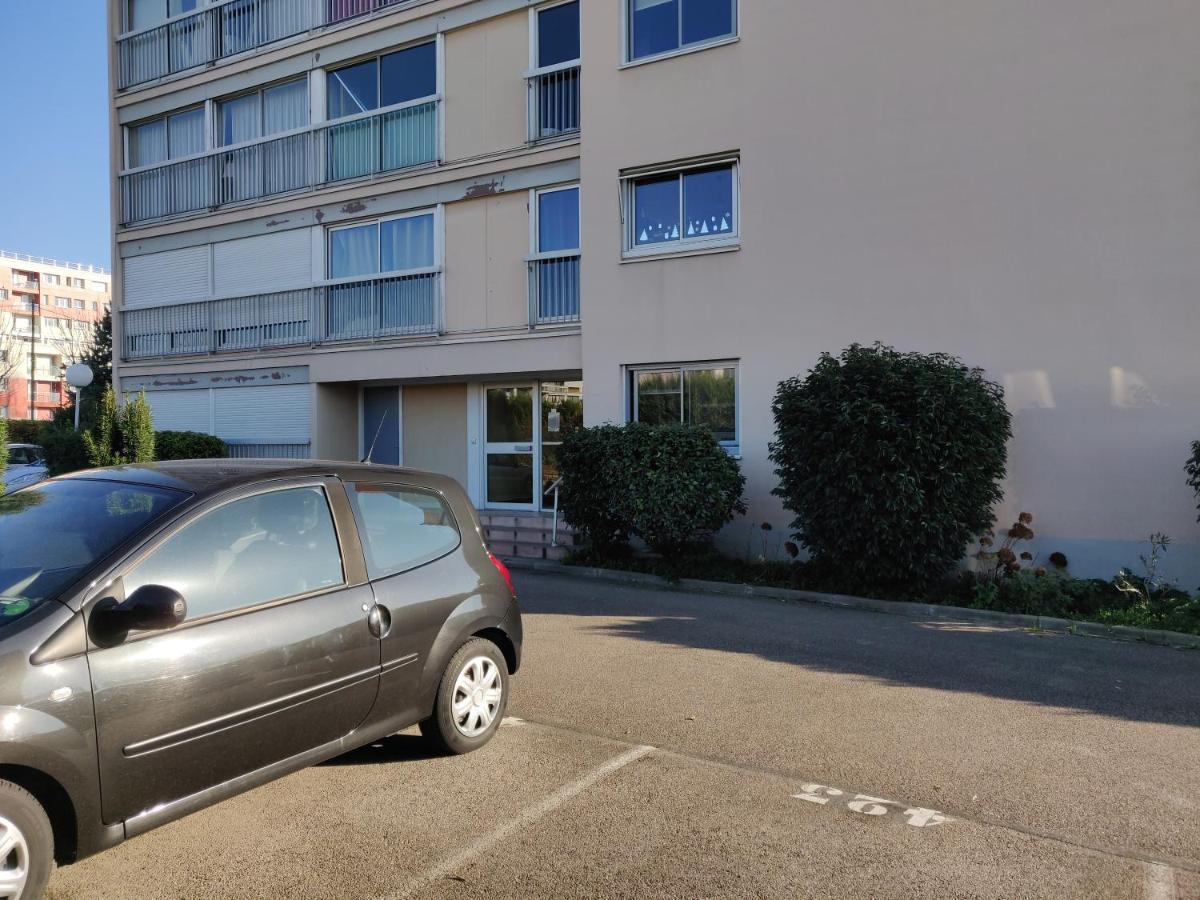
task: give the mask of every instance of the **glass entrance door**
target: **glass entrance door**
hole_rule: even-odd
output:
[[[508,386],[495,386],[486,388],[485,434],[486,438],[486,506],[490,508],[513,509],[536,509],[538,504],[536,439],[535,427],[539,419],[535,412],[536,386],[530,383]]]

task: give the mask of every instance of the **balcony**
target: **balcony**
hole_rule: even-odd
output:
[[[137,170],[121,176],[122,225],[215,208],[231,204],[434,163],[438,157],[438,122],[440,97],[399,105],[384,111],[318,125],[302,131],[212,151],[203,155]]]
[[[576,63],[570,63],[548,70],[543,70],[527,78],[529,90],[529,142],[535,142],[559,138],[580,132],[581,126],[580,81],[582,68]]]
[[[36,291],[40,290],[40,286],[39,281],[36,277],[32,278],[14,272],[12,276],[12,288],[19,290],[29,290]]]
[[[580,321],[580,256],[578,252],[541,254],[529,261],[530,321],[532,325],[550,325],[575,323]]]
[[[118,87],[124,89],[212,62],[308,31],[314,26],[312,0],[228,0],[219,4],[168,20],[162,24],[118,38]]]
[[[440,269],[435,268],[367,280],[345,281],[305,289],[147,309],[126,310],[122,314],[125,360],[229,352],[269,350],[274,348],[438,335],[440,328]]]

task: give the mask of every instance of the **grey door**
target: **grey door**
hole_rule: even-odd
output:
[[[362,458],[370,457],[371,462],[387,465],[401,465],[400,430],[400,387],[392,386],[362,388]]]
[[[369,585],[348,586],[327,491],[341,488],[311,480],[245,495],[204,511],[164,538],[123,573],[117,592],[127,595],[144,584],[164,584],[179,591],[189,603],[187,621],[171,631],[135,634],[116,646],[90,648],[89,655],[95,700],[104,819],[116,823],[334,740],[353,731],[370,713],[378,689],[379,645],[367,622],[373,598]]]

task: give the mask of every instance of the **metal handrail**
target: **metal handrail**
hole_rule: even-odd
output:
[[[544,491],[543,497],[553,491],[554,498],[553,507],[553,517],[552,536],[551,547],[557,547],[558,543],[559,503],[559,492],[564,479],[560,476]]]

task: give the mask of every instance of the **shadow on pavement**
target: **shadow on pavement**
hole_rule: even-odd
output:
[[[385,738],[321,764],[327,766],[345,766],[374,765],[439,758],[447,755],[431,747],[419,734],[397,734]]]
[[[593,632],[661,644],[744,654],[821,671],[859,675],[895,685],[973,693],[1131,720],[1200,727],[1200,652],[943,620],[922,620],[865,611],[835,609],[818,605],[657,590],[569,577],[521,574],[518,589],[525,614],[602,617],[616,620],[592,625]]]

